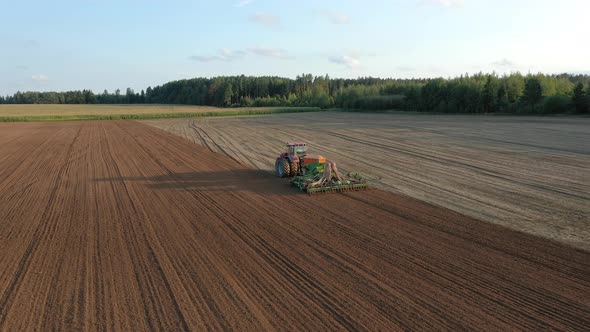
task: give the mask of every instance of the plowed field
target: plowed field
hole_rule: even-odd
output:
[[[226,329],[247,330],[383,330],[416,329],[434,330],[585,329],[590,325],[590,253],[484,222],[406,196],[378,190],[311,197],[297,192],[282,181],[176,136],[138,122],[93,122],[0,124],[0,330],[219,330]]]
[[[375,186],[448,208],[476,218],[590,250],[590,122],[590,118],[578,118],[453,115],[377,114],[327,112],[323,113],[293,114],[250,117],[156,120],[147,123],[185,137],[210,149],[227,155],[242,163],[263,170],[272,170],[275,159],[286,141],[298,140],[307,142],[313,151],[321,154],[338,163],[340,169],[364,173],[371,178]]]

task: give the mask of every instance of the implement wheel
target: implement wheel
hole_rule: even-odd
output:
[[[291,172],[291,167],[290,169],[289,161],[285,158],[277,158],[275,164],[275,171],[277,176],[282,177],[286,177],[290,176]]]

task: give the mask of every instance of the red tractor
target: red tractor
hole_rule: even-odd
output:
[[[306,143],[298,142],[289,142],[287,145],[287,151],[282,153],[276,160],[275,165],[275,170],[278,177],[291,177],[304,175],[306,171],[306,166],[318,163],[318,165],[322,165],[326,162],[326,158],[316,155],[307,154],[308,147]]]
[[[291,184],[310,194],[328,192],[352,190],[363,190],[369,187],[367,180],[358,174],[341,174],[338,169],[335,162],[329,162],[322,156],[307,154],[307,144],[300,142],[291,142],[287,144],[287,151],[282,153],[276,160],[275,165],[275,170],[278,177],[292,177]]]

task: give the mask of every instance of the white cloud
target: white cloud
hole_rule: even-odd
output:
[[[192,60],[202,62],[208,62],[212,61],[221,60],[217,55],[209,55],[207,56],[195,55],[193,56],[189,56],[189,59]]]
[[[22,47],[27,48],[36,48],[40,47],[40,43],[36,40],[29,39],[21,42]]]
[[[464,4],[464,0],[425,0],[422,2],[429,5],[442,6],[440,7],[451,8],[458,8],[463,6]]]
[[[361,64],[358,56],[354,55],[343,55],[339,56],[335,56],[329,57],[329,61],[333,63],[344,65],[350,69],[355,69],[359,68]]]
[[[224,61],[231,61],[240,58],[245,55],[245,52],[243,51],[227,49],[220,49],[217,54],[211,55],[198,55],[190,56],[189,59],[192,60],[201,62]]]
[[[239,1],[234,4],[234,7],[236,7],[240,8],[245,7],[255,1],[251,0],[237,0]]]
[[[240,59],[249,54],[259,56],[281,59],[288,59],[289,56],[285,50],[277,48],[263,47],[250,47],[246,51],[242,50],[220,49],[216,54],[202,55],[197,55],[189,56],[189,59],[194,61],[205,62],[223,61],[227,62],[235,60]]]
[[[330,22],[334,24],[349,24],[351,20],[349,16],[340,12],[330,11],[324,11],[320,14]]]
[[[269,13],[257,13],[255,14],[250,16],[250,20],[256,23],[262,24],[263,25],[267,27],[278,27],[280,24],[280,17],[277,16]]]
[[[269,57],[281,59],[286,59],[290,57],[287,55],[285,50],[280,49],[276,48],[256,47],[252,48],[249,48],[248,51],[255,55]]]
[[[32,75],[31,79],[38,82],[45,82],[49,80],[48,76],[41,74],[37,75]]]
[[[238,7],[244,7],[252,3],[254,1],[252,0],[240,0],[233,6]]]
[[[494,62],[491,64],[495,66],[506,67],[512,67],[516,66],[516,63],[506,58],[503,58],[503,59]]]
[[[397,70],[403,72],[411,72],[416,71],[416,68],[412,66],[406,65],[401,65],[396,67]]]

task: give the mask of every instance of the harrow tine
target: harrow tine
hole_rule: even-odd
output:
[[[328,186],[311,188],[307,188],[303,189],[310,195],[313,195],[325,193],[347,192],[348,191],[360,191],[364,190],[369,189],[368,184],[350,184],[348,185],[340,185]]]

